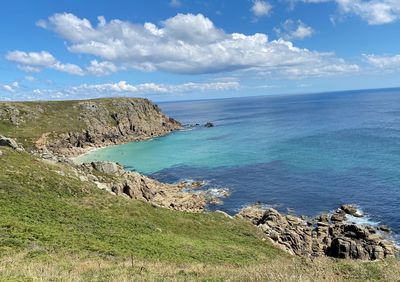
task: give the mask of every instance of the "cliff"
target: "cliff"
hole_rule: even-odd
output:
[[[56,155],[75,156],[84,152],[87,148],[104,146],[145,139],[164,135],[181,127],[180,123],[162,113],[158,106],[146,99],[134,98],[115,98],[113,99],[100,99],[80,101],[25,102],[0,103],[0,133],[16,140],[30,150],[43,154],[51,153]]]

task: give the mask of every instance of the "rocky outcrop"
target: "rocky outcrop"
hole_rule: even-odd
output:
[[[361,214],[356,207],[349,205],[344,205],[329,218],[327,214],[323,214],[312,220],[306,220],[301,217],[290,215],[283,215],[273,208],[263,209],[258,205],[243,208],[236,216],[250,221],[255,225],[262,230],[269,240],[282,249],[292,254],[303,256],[329,256],[339,258],[352,259],[371,260],[382,259],[387,257],[394,256],[397,251],[395,244],[387,238],[376,229],[370,226],[353,224],[346,221],[346,214],[359,216]]]
[[[198,193],[185,192],[182,185],[165,184],[135,172],[129,172],[124,170],[122,166],[112,162],[106,162],[96,161],[98,162],[87,163],[78,167],[81,172],[81,181],[93,181],[98,187],[116,195],[148,202],[155,206],[167,208],[182,211],[198,212],[203,211],[206,205],[206,198],[204,193],[196,192]]]

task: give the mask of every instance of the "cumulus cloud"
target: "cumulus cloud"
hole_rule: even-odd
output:
[[[17,50],[15,51],[11,51],[6,54],[6,59],[14,62],[18,64],[19,68],[25,71],[30,72],[37,72],[44,68],[49,68],[75,75],[83,75],[84,73],[82,69],[78,66],[73,64],[64,64],[58,61],[53,55],[46,51],[36,52],[25,52]]]
[[[370,64],[375,67],[380,69],[391,70],[396,69],[400,69],[400,55],[395,55],[391,56],[387,55],[379,55],[367,54],[363,54],[364,59]]]
[[[158,70],[175,73],[189,74],[225,72],[229,71],[255,69],[259,71],[266,71],[283,75],[291,68],[298,70],[303,70],[302,74],[311,73],[316,73],[315,66],[321,66],[325,75],[331,67],[333,73],[337,73],[339,69],[345,72],[352,72],[357,69],[357,65],[349,64],[338,58],[332,53],[323,53],[295,47],[291,42],[282,39],[269,41],[266,34],[258,33],[251,35],[247,35],[239,33],[227,33],[223,30],[216,27],[210,19],[200,14],[179,14],[162,22],[158,25],[151,23],[139,24],[118,20],[106,21],[105,17],[99,17],[98,24],[93,26],[89,20],[67,13],[53,15],[46,20],[38,21],[37,26],[53,31],[63,38],[68,42],[68,50],[75,53],[89,54],[98,57],[99,61],[92,61],[86,72],[99,75],[106,74],[122,69],[137,69],[145,71],[153,71]],[[296,36],[304,36],[305,31],[300,31]],[[332,64],[339,68],[332,68]]]
[[[299,40],[309,37],[311,37],[314,33],[315,32],[312,27],[308,26],[305,24],[300,20],[296,22],[292,20],[289,19],[282,23],[280,27],[274,28],[275,31],[278,36],[286,40],[292,40],[301,39]]]
[[[239,81],[230,81],[193,82],[191,82],[180,84],[160,84],[154,83],[132,84],[125,81],[120,81],[115,83],[93,84],[83,84],[76,86],[56,90],[48,89],[35,89],[29,92],[18,92],[13,94],[16,99],[25,100],[58,99],[80,99],[95,98],[115,96],[136,96],[174,94],[180,94],[198,91],[232,91],[238,89],[240,86]]]
[[[253,2],[253,6],[252,4],[251,10],[253,14],[255,17],[259,17],[268,16],[272,10],[272,5],[266,1],[260,0],[256,0],[254,1]]]
[[[360,17],[371,25],[388,24],[396,21],[400,19],[400,0],[290,0],[292,3],[297,2],[312,3],[335,2],[338,4],[339,10],[342,14],[352,14]]]
[[[111,62],[106,61],[98,62],[97,60],[93,60],[89,63],[91,64],[87,67],[86,68],[87,72],[94,75],[99,76],[109,75],[110,74],[118,71],[119,69],[116,65]]]

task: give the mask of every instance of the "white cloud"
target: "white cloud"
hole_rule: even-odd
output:
[[[363,54],[364,59],[370,64],[375,67],[380,69],[391,70],[396,69],[400,69],[400,55],[395,55],[391,56],[387,55],[379,55],[367,54]]]
[[[360,17],[371,25],[387,24],[394,22],[400,19],[400,0],[288,0],[292,2],[317,3],[336,2],[339,8],[339,11],[343,14],[352,14]]]
[[[25,71],[30,72],[37,72],[44,68],[49,68],[75,75],[83,75],[84,73],[82,69],[78,66],[73,64],[64,64],[55,59],[53,55],[46,51],[36,52],[25,52],[16,50],[6,53],[6,59],[13,62],[17,63],[19,68]]]
[[[238,89],[240,85],[238,81],[215,82],[202,82],[198,83],[190,82],[182,84],[158,84],[154,83],[132,84],[125,81],[120,81],[115,83],[95,84],[84,84],[59,90],[43,89],[36,89],[29,93],[20,93],[20,99],[29,99],[33,100],[48,99],[81,99],[105,97],[116,96],[133,96],[167,94],[180,94],[198,91],[230,91]]]
[[[15,93],[19,88],[20,87],[18,82],[16,81],[15,81],[10,84],[5,84],[1,85],[0,83],[0,86],[2,89],[12,93]]]
[[[224,72],[238,70],[254,69],[282,75],[286,75],[290,68],[301,70],[303,74],[310,73],[318,73],[314,66],[320,66],[323,74],[327,73],[330,68],[336,74],[340,68],[343,72],[353,72],[358,68],[338,58],[332,53],[321,53],[295,47],[290,41],[280,40],[269,41],[266,34],[258,33],[251,35],[247,35],[239,33],[227,33],[216,27],[211,20],[200,14],[179,14],[162,22],[158,25],[152,23],[134,24],[126,21],[116,20],[106,21],[103,17],[99,17],[99,23],[94,27],[89,20],[79,18],[72,14],[65,13],[52,15],[47,21],[38,21],[38,26],[54,31],[69,43],[68,49],[72,52],[93,55],[100,59],[90,63],[85,72],[98,75],[107,74],[122,69],[128,69],[132,68],[147,71],[163,70],[167,72],[188,74]],[[300,30],[296,36],[304,36],[304,30]],[[339,68],[332,68],[331,65],[337,65]]]
[[[255,17],[259,17],[268,16],[272,10],[272,5],[266,1],[260,0],[254,0],[251,9],[252,12]]]
[[[170,0],[169,5],[172,7],[178,8],[178,7],[182,6],[182,4],[180,0]]]
[[[106,61],[98,62],[97,60],[93,60],[89,63],[91,64],[86,68],[87,72],[94,75],[99,76],[109,75],[110,74],[118,71],[118,67],[114,64],[110,62]]]
[[[370,24],[373,25],[381,24],[385,24],[393,22],[400,18],[400,0],[374,0],[370,1],[356,0],[336,0],[342,12],[347,13],[352,13],[359,16]]]
[[[282,23],[280,27],[274,29],[276,33],[279,37],[281,37],[286,40],[304,39],[305,38],[310,37],[316,32],[310,27],[305,24],[300,20],[299,19],[296,23],[295,21],[289,19]]]

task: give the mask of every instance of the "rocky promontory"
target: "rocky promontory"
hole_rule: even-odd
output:
[[[158,106],[146,99],[134,98],[117,98],[115,99],[102,99],[75,101],[27,102],[0,103],[0,125],[4,130],[3,134],[15,139],[31,150],[43,155],[76,156],[85,152],[88,148],[99,147],[161,136],[181,128],[181,124],[175,120],[164,115]]]
[[[322,214],[312,219],[290,215],[284,215],[272,208],[265,209],[258,205],[254,205],[244,208],[236,216],[250,221],[255,225],[262,230],[266,237],[276,246],[292,254],[302,256],[312,257],[327,256],[346,259],[375,260],[393,256],[397,253],[397,248],[393,241],[387,239],[387,234],[383,234],[380,230],[369,225],[364,225],[352,223],[345,219],[349,216],[361,217],[363,216],[354,205],[343,205],[330,215],[326,214]]]

